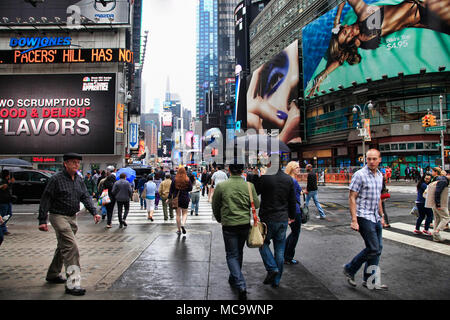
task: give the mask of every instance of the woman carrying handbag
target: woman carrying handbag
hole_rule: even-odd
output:
[[[186,227],[187,213],[189,205],[190,199],[189,192],[192,191],[192,184],[186,173],[185,167],[180,167],[178,170],[174,180],[172,181],[169,194],[169,198],[172,203],[172,207],[176,210],[177,234],[181,236],[181,232],[186,235]]]

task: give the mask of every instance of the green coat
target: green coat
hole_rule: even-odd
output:
[[[86,176],[84,179],[84,182],[88,191],[89,195],[92,196],[94,192],[95,194],[97,191],[97,187],[92,177],[89,180]]]
[[[226,181],[222,182],[215,188],[212,200],[212,205],[213,213],[217,221],[224,226],[233,226],[249,224],[250,223],[251,209],[251,205],[247,182],[240,176],[232,176]],[[254,185],[250,182],[255,208],[259,208],[260,204]]]

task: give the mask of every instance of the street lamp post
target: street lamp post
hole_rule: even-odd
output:
[[[364,166],[366,165],[365,144],[365,140],[368,133],[365,126],[365,115],[366,107],[367,107],[369,111],[373,109],[373,105],[371,99],[364,104],[363,108],[356,104],[353,107],[352,112],[357,115],[358,110],[359,110],[361,117],[361,129],[359,127],[359,122],[357,129],[358,129],[360,130],[360,134],[358,135],[362,136],[362,141],[363,151],[362,149],[363,157],[363,162]]]

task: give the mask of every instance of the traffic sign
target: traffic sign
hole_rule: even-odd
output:
[[[137,149],[138,147],[139,132],[138,131],[138,124],[136,123],[130,123],[130,133],[129,144],[131,149]]]
[[[431,132],[444,130],[447,128],[444,126],[435,126],[433,127],[429,127],[425,128],[426,133],[427,132]]]
[[[444,146],[444,149],[450,149],[450,146]]]

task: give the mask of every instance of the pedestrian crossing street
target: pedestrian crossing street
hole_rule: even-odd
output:
[[[383,237],[384,239],[430,251],[450,256],[450,232],[441,230],[440,234],[445,243],[432,242],[432,236],[420,235],[413,234],[415,227],[414,223],[409,224],[405,223],[398,222],[390,224],[391,229],[383,229]],[[130,204],[130,210],[126,221],[128,225],[166,224],[176,226],[176,213],[174,209],[174,219],[164,220],[162,205],[160,201],[157,211],[156,209],[153,216],[154,222],[147,219],[147,211],[140,208],[140,203],[131,201]],[[201,196],[199,204],[199,216],[190,215],[191,209],[190,205],[188,211],[187,225],[192,224],[218,224],[213,215],[211,205],[206,197]],[[302,225],[302,229],[312,231],[319,229],[323,229],[327,227],[327,222],[314,223],[312,219],[307,224]],[[113,221],[113,225],[119,225],[117,210],[117,205],[114,210]],[[430,229],[431,233],[434,230]],[[423,224],[421,229],[423,231]]]
[[[145,209],[141,210],[140,203],[131,201],[130,204],[130,209],[126,221],[128,225],[151,224],[176,224],[176,210],[173,210],[174,219],[170,219],[170,212],[168,212],[169,220],[164,221],[162,202],[160,201],[157,209],[155,209],[153,216],[153,222],[147,219],[148,215]],[[216,224],[217,222],[213,216],[211,206],[206,195],[204,197],[200,196],[198,217],[194,214],[190,216],[191,208],[191,202],[188,209],[188,217],[186,223],[187,225],[192,224]],[[119,225],[117,210],[117,206],[115,206],[112,224],[115,225]]]

